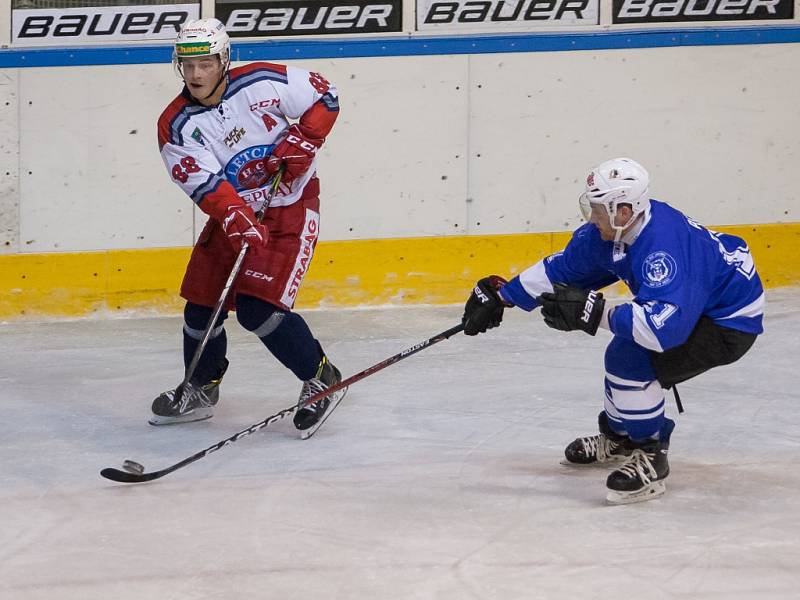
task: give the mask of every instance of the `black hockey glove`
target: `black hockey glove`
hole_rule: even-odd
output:
[[[466,304],[462,321],[465,334],[473,336],[500,325],[503,317],[504,306],[513,306],[503,301],[497,290],[508,282],[495,274],[481,279],[477,282]]]
[[[541,303],[544,320],[549,327],[564,331],[581,330],[591,335],[595,335],[602,317],[605,303],[602,293],[584,290],[562,284],[555,284],[553,293],[543,293],[536,299]]]

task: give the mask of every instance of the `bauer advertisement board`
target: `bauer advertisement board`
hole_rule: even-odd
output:
[[[171,4],[132,6],[102,6],[77,8],[17,9],[12,10],[12,44],[16,46],[62,46],[84,45],[95,42],[104,43],[113,42],[174,40],[180,27],[188,20],[200,18],[200,2],[188,4]]]
[[[483,32],[493,33],[531,31],[568,26],[595,26],[600,24],[599,6],[600,0],[417,0],[416,26],[418,31],[434,31],[438,33]]]
[[[794,16],[794,0],[613,0],[612,9],[612,24],[630,24],[668,22],[673,23],[707,21],[781,20],[791,20]]]
[[[377,33],[394,33],[402,31],[402,0],[260,0],[256,1],[230,0],[218,0],[215,5],[215,16],[226,25],[226,29],[231,37],[260,37],[318,35],[347,35]]]

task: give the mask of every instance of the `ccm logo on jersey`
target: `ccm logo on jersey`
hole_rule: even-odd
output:
[[[583,311],[581,319],[584,322],[588,324],[592,313],[597,296],[597,291],[590,291],[587,298]]]
[[[245,270],[245,275],[258,279],[270,282],[274,279],[274,277],[250,269]]]
[[[614,0],[612,23],[651,22],[751,20],[782,19],[791,19],[794,15],[794,7],[793,0]]]
[[[423,20],[423,24],[439,24],[454,23],[473,24],[504,22],[552,21],[564,21],[597,24],[599,20],[599,0],[521,0],[515,3],[505,0],[461,0],[457,2],[451,1],[435,1],[430,3]]]
[[[251,104],[249,108],[251,112],[264,108],[275,106],[279,106],[280,100],[276,98],[272,99],[264,100]]]

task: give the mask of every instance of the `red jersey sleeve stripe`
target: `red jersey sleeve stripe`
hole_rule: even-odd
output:
[[[330,132],[339,114],[338,100],[334,99],[335,108],[323,97],[301,116],[299,123],[302,132],[309,137],[319,139],[325,139]]]
[[[271,75],[270,79],[273,79],[284,82],[288,81],[287,76],[287,69],[286,65],[264,62],[255,62],[235,68],[230,71],[230,77],[232,81],[240,77],[259,72],[265,72]]]

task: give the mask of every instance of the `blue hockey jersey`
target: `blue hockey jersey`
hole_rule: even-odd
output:
[[[634,296],[633,302],[618,305],[609,315],[609,325],[613,333],[658,353],[684,343],[702,316],[707,316],[720,326],[755,334],[762,333],[764,298],[763,288],[747,245],[740,237],[709,231],[666,203],[652,200],[638,235],[630,245],[602,240],[598,228],[590,222],[577,229],[564,251],[546,258],[517,276],[501,289],[501,295],[514,304],[530,312],[540,304],[535,300],[542,292],[551,291],[553,283],[562,283],[586,289],[598,289],[620,280],[625,282]]]

